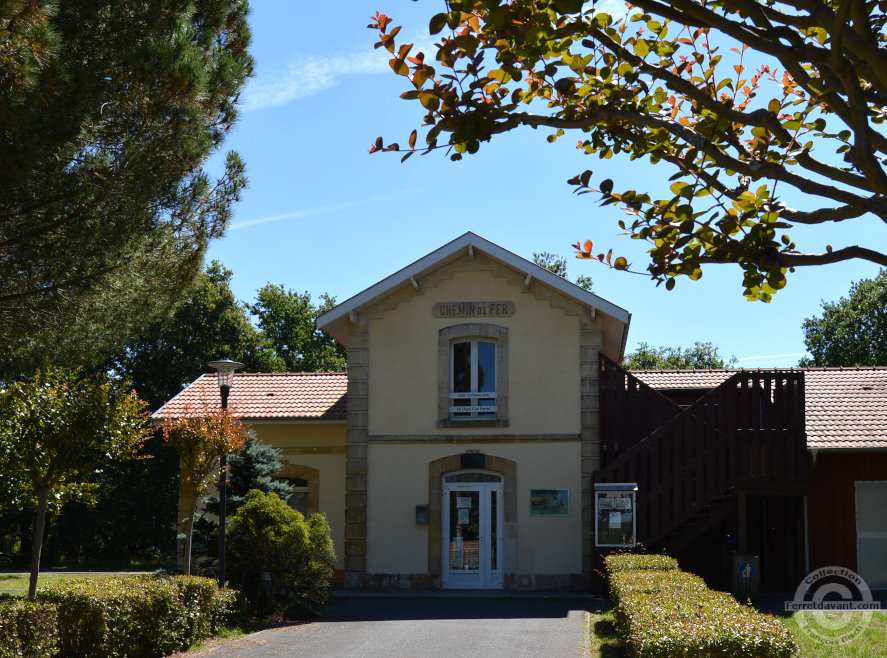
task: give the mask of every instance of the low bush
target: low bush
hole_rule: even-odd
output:
[[[146,576],[63,582],[39,593],[38,602],[52,605],[57,609],[59,654],[69,656],[97,656],[137,658],[163,656],[186,648],[197,641],[211,637],[224,625],[230,623],[238,612],[237,592],[219,591],[214,580],[195,577],[160,577]]]
[[[725,658],[787,658],[797,653],[797,648],[788,629],[775,617],[757,612],[754,608],[740,604],[730,594],[709,590],[702,579],[671,566],[669,560],[638,560],[636,568],[629,568],[630,561],[621,558],[660,557],[661,556],[610,556],[606,560],[611,598],[615,608],[616,626],[630,655],[643,658],[700,657]]]
[[[56,654],[58,647],[57,611],[54,605],[34,602],[22,599],[0,601],[0,658],[48,658]]]
[[[275,494],[253,490],[248,493],[247,501],[230,520],[227,533],[230,570],[233,582],[244,590],[257,613],[266,614],[275,608],[286,610],[289,614],[318,613],[328,604],[332,593],[333,566],[335,559],[329,524],[323,514],[313,514],[307,521],[300,512],[291,508]]]

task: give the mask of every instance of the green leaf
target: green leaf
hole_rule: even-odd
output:
[[[689,183],[683,181],[679,181],[674,183],[670,186],[670,190],[676,195],[680,195],[682,191],[685,188],[689,187]]]
[[[442,31],[447,24],[448,17],[448,13],[439,13],[432,17],[429,23],[429,35],[435,35]]]
[[[643,58],[649,53],[650,49],[649,45],[647,41],[643,39],[637,39],[634,45],[634,49],[637,55]]]
[[[419,99],[421,104],[427,109],[433,111],[439,107],[440,101],[437,95],[429,91],[424,91],[419,93]]]
[[[389,60],[389,65],[392,69],[397,75],[408,76],[409,74],[409,68],[405,61],[401,59],[397,58],[393,58]]]

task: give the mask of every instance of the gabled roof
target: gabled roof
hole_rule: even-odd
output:
[[[240,417],[248,421],[265,420],[344,420],[346,409],[347,373],[342,372],[292,373],[236,373],[229,397],[229,406]],[[216,373],[202,375],[152,415],[152,419],[159,420],[180,417],[192,409],[200,409],[205,403],[220,404],[220,395]]]
[[[614,360],[621,360],[624,351],[631,315],[628,311],[517,255],[471,232],[467,232],[454,240],[405,267],[326,312],[317,319],[317,327],[325,331],[347,347],[348,343],[348,325],[351,313],[357,313],[404,286],[411,285],[411,278],[417,280],[429,273],[469,253],[479,252],[498,262],[518,271],[603,315],[604,353]]]
[[[805,372],[805,420],[808,449],[887,449],[887,367],[860,367],[856,368],[796,368],[791,370]],[[737,371],[728,369],[705,370],[631,371],[639,380],[656,389],[713,389]]]

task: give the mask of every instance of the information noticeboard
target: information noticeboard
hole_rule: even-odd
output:
[[[633,483],[595,484],[595,545],[601,547],[632,547],[636,545],[636,497],[637,485]]]

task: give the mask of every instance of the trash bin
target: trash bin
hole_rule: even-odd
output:
[[[733,554],[731,562],[731,592],[739,601],[744,603],[747,599],[758,597],[760,590],[760,559],[759,555],[743,554]]]

